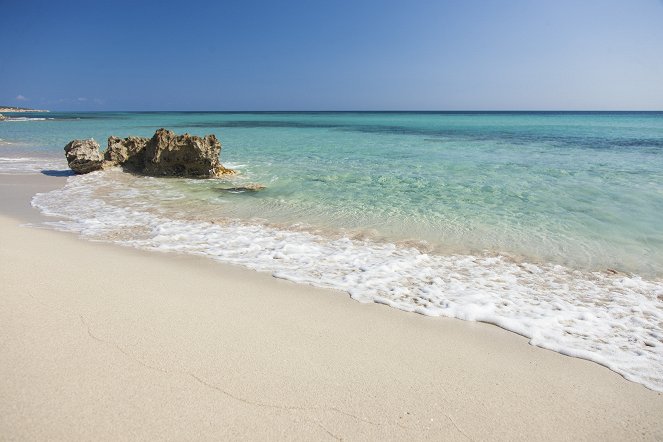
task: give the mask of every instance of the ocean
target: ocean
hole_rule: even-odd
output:
[[[114,170],[69,177],[64,188],[35,196],[31,204],[52,218],[44,226],[90,238],[144,249],[191,253],[269,273],[296,282],[343,290],[359,302],[379,302],[404,311],[492,323],[527,337],[533,345],[601,363],[631,380],[663,392],[663,112],[385,112],[219,113],[215,112],[101,113],[53,113],[16,115],[0,124],[0,173],[68,174],[63,148],[72,138],[95,138],[103,147],[108,136],[151,136],[158,127],[199,135],[214,133],[222,143],[221,163],[240,172],[237,176],[211,180],[140,177]],[[251,183],[266,186],[258,192],[232,190]]]

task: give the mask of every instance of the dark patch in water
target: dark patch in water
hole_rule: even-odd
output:
[[[362,115],[379,114],[392,114],[388,112],[383,113],[373,112],[366,113],[330,112],[292,113],[267,113],[247,113],[247,115],[283,116],[289,120],[269,119],[243,120],[231,119],[222,121],[223,115],[230,117],[235,116],[239,113],[218,113],[220,119],[216,121],[198,121],[192,120],[182,123],[167,125],[174,129],[223,129],[228,128],[251,129],[271,129],[275,128],[294,129],[321,129],[372,134],[411,136],[424,136],[426,142],[464,142],[508,143],[525,146],[544,143],[559,148],[569,147],[602,150],[625,149],[663,149],[663,138],[613,138],[600,136],[568,135],[556,132],[543,134],[535,123],[532,127],[519,127],[509,130],[499,127],[484,126],[446,127],[443,120],[435,127],[413,127],[405,125],[383,124],[354,124],[343,121],[336,123],[332,121],[311,121],[307,119],[296,120],[297,116],[346,116],[352,114]],[[602,115],[606,112],[429,112],[401,113],[404,114],[477,115]],[[628,115],[633,113],[610,112],[609,115]],[[653,113],[652,117],[660,117],[661,113]],[[640,117],[649,115],[636,113]],[[114,114],[120,118],[123,114]],[[143,126],[151,129],[155,126]]]
[[[43,118],[49,121],[64,121],[87,120],[109,120],[107,119],[116,120],[127,120],[133,118],[130,113],[116,112],[85,112],[77,113],[63,112],[31,113],[27,112],[20,114],[13,114],[12,117]]]
[[[216,189],[222,192],[238,193],[249,192],[257,192],[266,189],[266,186],[259,184],[249,184],[245,186],[240,186],[228,188],[218,188]]]
[[[296,122],[276,121],[244,121],[240,120],[238,121],[208,122],[199,122],[183,123],[175,125],[170,125],[170,127],[177,128],[337,128],[341,126],[333,124],[315,123]]]

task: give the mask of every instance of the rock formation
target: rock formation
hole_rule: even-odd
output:
[[[0,121],[2,121],[6,119],[6,117],[1,114],[0,115]]]
[[[145,167],[142,172],[148,175],[163,176],[180,176],[203,177],[216,176],[215,168],[220,166],[219,159],[221,144],[214,135],[208,135],[203,138],[186,134],[178,136],[173,132],[165,129],[158,129],[145,148]]]
[[[107,148],[104,153],[104,158],[108,165],[119,165],[128,170],[134,172],[142,172],[145,167],[145,149],[150,139],[143,137],[135,137],[131,136],[123,139],[114,136],[110,136],[108,140]]]
[[[87,140],[73,140],[64,147],[65,154],[70,168],[77,174],[84,174],[103,168],[103,159],[99,151],[99,145],[94,139],[89,139]]]
[[[131,172],[154,176],[211,177],[234,174],[236,172],[222,166],[219,161],[221,145],[214,135],[208,135],[204,137],[193,136],[188,134],[178,136],[173,132],[162,128],[156,131],[152,138],[138,137],[129,137],[122,139],[111,135],[108,140],[108,146],[103,155],[103,162],[98,149],[98,144],[94,143],[96,151],[89,145],[85,151],[72,147],[82,145],[88,141],[75,140],[69,143],[65,149],[70,167],[77,173],[85,173],[107,167],[121,166],[126,170]],[[79,167],[78,163],[88,165],[89,162],[89,167]],[[90,163],[94,159],[95,165]]]

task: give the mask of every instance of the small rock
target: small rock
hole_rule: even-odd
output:
[[[235,170],[227,168],[222,165],[220,165],[214,168],[214,176],[218,177],[236,175],[238,172]]]
[[[77,174],[83,174],[102,169],[103,163],[103,159],[99,151],[99,145],[94,139],[89,139],[87,140],[73,140],[64,147],[65,154],[70,168]]]
[[[266,188],[264,185],[253,183],[249,184],[245,185],[247,186],[241,186],[229,188],[221,188],[218,190],[229,192],[245,192],[247,191],[252,192],[256,192],[262,190]]]

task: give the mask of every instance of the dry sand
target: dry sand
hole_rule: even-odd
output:
[[[40,189],[62,184],[63,178],[29,175],[0,177],[0,398],[0,440],[308,439],[563,440],[663,440],[663,395],[628,381],[599,365],[530,346],[524,338],[490,325],[409,314],[376,304],[360,305],[343,293],[290,283],[267,275],[190,256],[144,252],[101,243],[86,242],[68,234],[19,225],[27,219],[36,220],[40,217],[29,205],[29,196]]]

